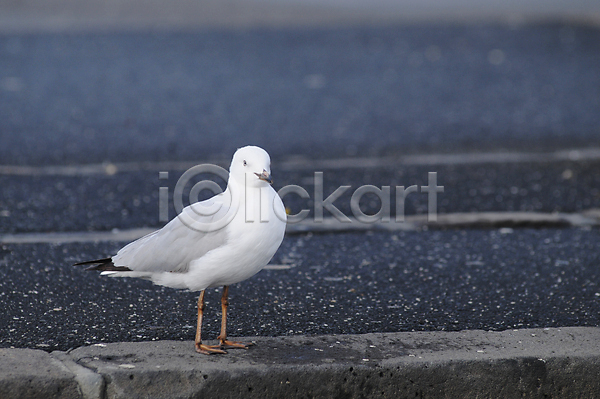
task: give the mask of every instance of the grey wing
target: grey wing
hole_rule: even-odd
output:
[[[227,233],[225,227],[211,231],[195,227],[190,221],[200,222],[202,226],[207,225],[223,216],[218,213],[208,216],[202,215],[198,207],[209,207],[213,205],[218,205],[218,195],[200,203],[196,203],[187,207],[176,217],[161,229],[147,235],[123,247],[112,259],[115,266],[125,266],[133,271],[148,272],[186,272],[191,261],[201,257],[212,249],[222,246],[227,241]]]

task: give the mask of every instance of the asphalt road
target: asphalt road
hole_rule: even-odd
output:
[[[325,199],[340,186],[351,186],[333,204],[347,216],[352,216],[351,197],[358,187],[365,185],[390,186],[390,215],[401,213],[402,209],[395,206],[396,201],[395,186],[428,186],[428,172],[437,172],[437,184],[444,187],[444,192],[437,195],[437,210],[441,213],[466,212],[580,212],[593,208],[600,208],[600,162],[596,160],[580,161],[513,163],[496,163],[445,165],[395,166],[370,168],[338,169],[323,169],[323,193]],[[101,174],[89,176],[28,176],[0,175],[0,209],[4,212],[0,218],[0,234],[33,232],[78,231],[109,231],[115,228],[122,229],[141,227],[161,227],[165,224],[159,220],[159,187],[167,187],[169,192],[169,214],[171,218],[176,214],[173,204],[174,187],[183,174],[183,170],[170,170],[168,180],[159,180],[157,171],[124,172],[111,175]],[[303,199],[293,193],[284,197],[284,202],[293,215],[304,209],[310,210],[309,218],[314,215],[315,179],[313,170],[278,170],[278,164],[273,163],[276,190],[288,185],[299,185],[307,191],[311,198]],[[405,215],[428,214],[428,193],[417,192],[406,195],[404,210]],[[374,214],[380,210],[382,202],[373,194],[367,194],[360,201],[362,212]],[[187,183],[183,198],[185,204],[189,203],[189,191],[197,181],[215,177],[203,174]]]
[[[231,287],[229,328],[232,336],[278,336],[282,335],[416,331],[444,331],[469,329],[500,330],[536,327],[597,326],[600,321],[599,231],[575,229],[533,229],[499,230],[495,229],[353,234],[298,235],[286,238],[273,262],[292,266],[286,270],[265,270],[249,280]],[[145,280],[105,278],[69,264],[86,256],[100,256],[114,252],[122,243],[104,244],[30,245],[1,246],[3,277],[0,283],[0,299],[6,306],[0,317],[0,340],[2,347],[28,347],[49,350],[66,349],[99,342],[144,341],[159,339],[191,340],[194,336],[197,294],[155,286]],[[205,324],[206,338],[215,339],[220,325],[220,292],[209,290]]]
[[[600,31],[595,28],[555,24],[512,28],[505,26],[401,26],[335,29],[268,29],[166,33],[74,34],[5,34],[0,37],[0,159],[2,164],[43,165],[133,161],[228,159],[237,147],[250,143],[262,143],[277,160],[294,154],[322,158],[442,151],[472,151],[510,149],[540,150],[600,145]]]

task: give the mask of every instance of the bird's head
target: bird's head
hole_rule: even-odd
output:
[[[234,154],[230,168],[230,178],[234,178],[237,182],[248,186],[259,187],[268,184],[272,184],[270,164],[270,158],[267,152],[261,148],[256,146],[247,146],[238,149]]]

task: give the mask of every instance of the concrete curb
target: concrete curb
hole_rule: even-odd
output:
[[[490,332],[481,331],[386,333],[355,335],[268,337],[247,338],[258,344],[248,350],[230,350],[227,355],[202,356],[195,353],[192,342],[166,341],[131,343],[98,344],[65,352],[48,353],[29,349],[0,349],[0,397],[39,398],[224,398],[377,397],[408,397],[431,398],[445,397],[546,398],[600,397],[600,327],[568,327]]]

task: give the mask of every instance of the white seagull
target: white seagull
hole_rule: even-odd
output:
[[[195,340],[196,351],[203,354],[226,353],[223,349],[234,348],[246,348],[252,344],[227,341],[226,324],[228,301],[228,286],[249,278],[264,268],[274,255],[283,240],[286,223],[286,212],[280,197],[271,185],[270,157],[266,151],[256,146],[247,146],[236,150],[231,163],[227,187],[224,192],[204,201],[187,206],[181,213],[161,229],[147,235],[125,246],[112,257],[77,263],[75,265],[93,265],[85,269],[99,271],[112,277],[136,277],[148,279],[159,285],[175,288],[199,291],[197,328]],[[220,344],[211,346],[202,344],[201,333],[205,289],[223,285],[221,333],[218,337]]]

